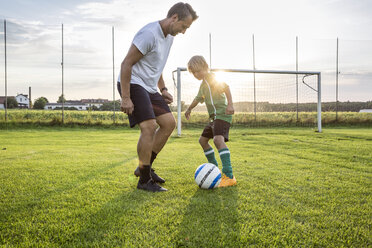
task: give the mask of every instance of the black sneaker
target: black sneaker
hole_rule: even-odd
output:
[[[165,180],[159,176],[155,173],[153,168],[151,168],[151,176],[154,181],[158,183],[165,183]],[[134,175],[138,177],[140,176],[140,173],[139,168],[138,166],[134,172]]]
[[[153,192],[159,192],[166,191],[168,190],[160,186],[152,179],[151,179],[146,183],[140,183],[140,180],[138,183],[137,188],[140,189]]]

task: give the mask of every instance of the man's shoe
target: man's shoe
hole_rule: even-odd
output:
[[[139,178],[140,174],[139,166],[135,169],[134,174],[137,178],[138,176]]]
[[[159,192],[166,191],[168,190],[160,186],[152,179],[151,179],[146,183],[140,183],[140,180],[138,183],[137,188],[143,190],[154,192]]]
[[[237,183],[235,176],[232,179],[227,176],[224,173],[221,180],[221,181],[218,187],[224,187],[235,186]]]
[[[157,183],[165,183],[165,180],[159,176],[153,171],[155,170],[151,168],[151,176],[153,180]]]
[[[151,176],[154,181],[158,183],[165,183],[165,180],[159,176],[155,173],[153,168],[151,168]],[[140,173],[139,168],[138,166],[134,172],[134,175],[138,177],[140,176]]]

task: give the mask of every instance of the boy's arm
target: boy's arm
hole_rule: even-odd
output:
[[[197,106],[199,102],[195,100],[193,100],[193,101],[188,108],[185,113],[185,116],[187,120],[189,120],[191,113],[192,109]]]
[[[170,94],[165,86],[165,85],[162,75],[161,75],[158,82],[158,88],[160,89],[162,96],[167,104],[169,104],[173,102],[173,96]]]
[[[231,89],[227,86],[225,89],[224,93],[225,93],[228,103],[225,113],[225,114],[229,114],[230,115],[234,114],[234,110],[232,96],[230,90]]]

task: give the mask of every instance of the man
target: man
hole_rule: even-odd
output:
[[[161,151],[175,127],[176,123],[168,105],[174,99],[168,92],[162,76],[162,72],[166,63],[173,40],[174,36],[180,33],[184,33],[198,17],[195,12],[189,4],[180,2],[171,7],[165,19],[148,24],[139,31],[135,36],[128,52],[121,65],[121,71],[118,84],[118,89],[122,97],[121,106],[121,110],[128,115],[131,128],[138,124],[141,132],[137,147],[137,152],[139,160],[139,166],[135,171],[135,175],[140,177],[137,187],[139,189],[155,192],[167,190],[156,183],[163,183],[166,181],[155,173],[151,166],[158,153]],[[159,88],[161,95],[157,92]]]

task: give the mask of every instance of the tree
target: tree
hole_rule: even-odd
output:
[[[43,97],[39,97],[44,99],[46,103],[50,103],[49,102],[47,98],[42,96]]]
[[[18,107],[18,103],[15,97],[7,97],[7,108],[9,109],[16,108]]]
[[[66,101],[66,100],[63,94],[60,96],[59,97],[57,103],[63,103],[61,102],[65,103]]]
[[[93,105],[90,107],[90,110],[95,111],[99,110],[99,108],[97,106]]]
[[[104,103],[100,106],[99,110],[104,111],[110,111],[114,110],[114,102],[112,101]],[[120,101],[118,100],[116,101],[115,102],[115,109],[118,111],[120,111]]]
[[[47,99],[44,97],[40,97],[36,99],[33,106],[34,109],[44,109],[45,106],[47,102]]]

